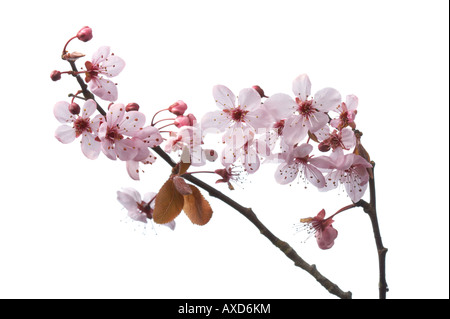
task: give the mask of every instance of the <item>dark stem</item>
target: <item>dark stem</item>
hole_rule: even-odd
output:
[[[317,269],[315,265],[311,265],[304,261],[289,244],[281,240],[272,233],[257,217],[251,208],[244,207],[213,187],[188,173],[181,176],[185,179],[208,192],[210,196],[214,197],[220,200],[236,210],[249,220],[270,242],[281,250],[287,257],[293,261],[296,266],[306,271],[310,274],[325,288],[331,293],[343,299],[350,299],[352,296],[351,292],[344,292],[335,284],[321,274]],[[159,146],[152,149],[173,167],[177,165],[166,152],[164,152]]]
[[[377,216],[376,205],[375,182],[375,177],[374,172],[375,164],[372,160],[372,176],[369,181],[370,202],[368,203],[363,200],[358,201],[355,205],[362,207],[364,211],[368,214],[371,221],[372,226],[376,245],[378,254],[379,266],[379,299],[386,299],[386,295],[388,291],[388,286],[386,280],[386,254],[388,249],[383,246],[379,225]]]

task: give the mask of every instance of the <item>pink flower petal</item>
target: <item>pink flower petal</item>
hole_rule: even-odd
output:
[[[236,98],[232,91],[228,88],[225,86],[221,85],[217,85],[213,87],[213,96],[216,102],[216,105],[221,109],[229,109],[235,107],[235,104]]]
[[[130,136],[134,136],[145,125],[146,118],[144,114],[138,111],[131,111],[124,114],[123,120],[120,124],[120,129],[122,134]]]
[[[323,112],[327,112],[331,110],[336,108],[341,102],[341,95],[336,89],[332,88],[325,88],[323,89],[318,91],[314,96],[314,106],[319,110]]]
[[[318,188],[321,188],[325,187],[325,179],[323,175],[318,169],[311,165],[304,165],[304,175],[308,180],[309,182]]]
[[[317,231],[316,233],[316,237],[319,248],[324,249],[324,250],[329,249],[334,245],[334,241],[337,237],[338,233],[336,229],[334,229],[332,225],[330,225],[326,227],[321,231]]]
[[[69,110],[69,103],[65,101],[60,101],[55,104],[53,110],[55,118],[61,123],[72,123],[76,118],[76,116],[72,114]]]
[[[55,138],[62,143],[66,144],[70,143],[74,141],[76,137],[76,133],[72,126],[62,125],[56,129],[55,134]]]
[[[92,57],[92,61],[91,61],[93,65],[98,65],[103,62],[104,62],[107,57],[110,56],[110,47],[108,46],[102,46],[94,53]]]
[[[81,110],[80,116],[84,118],[88,118],[96,111],[97,105],[95,101],[91,99],[88,99],[84,104]]]
[[[201,127],[203,131],[203,134],[209,133],[213,133],[222,132],[230,125],[231,120],[229,116],[226,112],[220,111],[215,111],[213,112],[209,112],[204,115],[201,121]]]
[[[290,117],[286,120],[285,125],[283,129],[283,140],[286,144],[290,145],[294,145],[302,141],[307,135],[309,128],[309,122],[305,122],[302,116],[295,115]]]
[[[304,101],[308,100],[307,99],[311,94],[311,83],[309,78],[307,74],[302,74],[297,77],[293,82],[292,89],[295,96],[300,98],[300,100]]]
[[[242,109],[247,111],[251,111],[255,110],[261,106],[261,97],[260,95],[255,89],[251,88],[244,88],[246,89],[242,89],[239,93],[238,100],[238,106]]]
[[[123,70],[125,66],[125,62],[123,59],[119,57],[114,55],[110,55],[101,65],[102,69],[101,73],[105,74],[108,77],[113,77],[118,75]]]
[[[128,161],[126,161],[126,168],[127,172],[132,179],[135,180],[140,180],[139,173],[139,163],[138,161],[130,160]]]
[[[106,113],[106,118],[108,127],[114,127],[118,124],[122,122],[125,115],[125,107],[123,104],[117,103],[112,105],[111,105],[109,109]]]
[[[117,155],[117,156],[120,160],[125,161],[134,160],[138,152],[135,141],[131,140],[133,139],[123,139],[115,142],[115,151]]]
[[[90,90],[101,99],[112,102],[116,101],[118,97],[118,91],[115,83],[109,79],[107,78],[99,78],[93,77],[89,83]]]
[[[82,136],[81,143],[81,149],[84,155],[88,158],[93,160],[97,158],[98,158],[100,152],[101,144],[100,142],[96,141],[94,136],[90,133],[84,132]]]
[[[298,165],[290,165],[286,163],[281,163],[276,170],[275,175],[275,179],[278,183],[283,185],[288,184],[295,180],[298,174],[299,170]]]
[[[313,148],[314,147],[310,144],[304,143],[299,146],[295,147],[292,152],[292,156],[296,158],[303,158],[310,154],[312,152]]]
[[[346,100],[346,104],[348,112],[349,111],[355,111],[357,109],[358,103],[358,97],[354,95],[347,95]]]
[[[288,95],[283,93],[279,93],[271,96],[264,102],[262,108],[267,110],[272,117],[277,121],[288,118],[290,116],[295,112],[298,107],[297,103]]]

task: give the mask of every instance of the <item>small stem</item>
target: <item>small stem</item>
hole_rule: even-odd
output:
[[[156,115],[164,111],[169,110],[167,109],[163,109],[161,110],[156,112],[153,117],[151,122],[151,126],[154,126],[155,122],[154,124],[154,120],[156,116]]]
[[[168,120],[173,121],[176,119],[174,118],[168,118],[166,119],[162,119],[155,122],[154,122],[152,126],[153,126],[163,121],[170,121]]]
[[[73,36],[75,37],[70,38],[65,45],[62,52],[62,56],[64,56],[67,52],[66,47],[67,49],[68,44],[74,39],[78,37],[77,36]]]

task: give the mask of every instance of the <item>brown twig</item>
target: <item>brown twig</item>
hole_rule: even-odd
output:
[[[264,236],[274,245],[280,249],[287,257],[293,261],[295,265],[306,271],[310,274],[326,289],[332,294],[344,299],[349,299],[353,296],[351,292],[344,292],[335,284],[321,274],[317,269],[315,265],[311,265],[301,258],[293,248],[287,243],[281,240],[272,233],[257,217],[251,208],[244,207],[210,185],[195,177],[190,174],[184,174],[183,177],[184,178],[192,183],[208,192],[210,196],[214,197],[220,200],[236,210],[249,220],[260,232]],[[152,149],[170,165],[173,167],[177,164],[171,159],[169,155],[158,146]]]
[[[374,234],[375,241],[378,253],[379,267],[379,299],[386,299],[386,295],[388,291],[388,286],[386,280],[386,254],[388,249],[383,246],[379,225],[377,216],[376,205],[375,180],[374,172],[375,164],[372,160],[372,176],[369,181],[370,202],[368,203],[363,200],[358,201],[355,205],[363,208],[364,212],[368,214],[370,218]]]

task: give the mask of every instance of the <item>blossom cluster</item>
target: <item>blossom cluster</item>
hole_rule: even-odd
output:
[[[299,180],[322,191],[328,191],[342,185],[352,202],[357,203],[366,192],[372,166],[360,142],[356,127],[358,99],[355,95],[347,95],[344,100],[335,88],[324,88],[312,94],[312,84],[307,74],[301,74],[292,81],[292,94],[278,93],[267,96],[260,86],[244,87],[237,96],[226,85],[213,86],[211,103],[219,109],[205,113],[199,122],[193,113],[187,114],[188,105],[180,100],[154,113],[151,122],[146,124],[146,117],[137,103],[119,104],[117,85],[110,79],[122,73],[125,66],[124,60],[112,53],[109,46],[100,47],[84,64],[85,68],[80,72],[74,66],[77,60],[83,58],[84,54],[66,51],[67,44],[75,37],[84,42],[92,39],[92,29],[84,26],[64,47],[62,58],[70,62],[73,70],[62,72],[55,70],[50,74],[53,81],[61,80],[61,74],[69,74],[86,83],[86,87],[72,95],[72,101],[59,101],[54,106],[54,116],[63,124],[56,129],[55,138],[63,143],[69,143],[81,137],[81,150],[88,159],[97,159],[102,152],[108,159],[124,161],[130,178],[139,181],[140,165],[151,164],[157,159],[151,148],[161,147],[167,153],[182,152],[188,156],[182,160],[190,166],[202,166],[211,161],[218,167],[212,172],[220,176],[216,183],[226,183],[230,189],[234,188],[231,182],[238,181],[242,173],[255,174],[262,164],[276,163],[274,178],[277,183],[284,185]],[[118,192],[118,200],[128,209],[130,218],[143,222],[152,219],[158,193],[152,193],[142,199],[135,190],[128,188]],[[324,219],[325,211],[323,210],[315,217],[300,220],[314,230],[320,247],[326,249],[333,245],[337,232],[331,225],[333,219]],[[179,173],[171,175],[165,191],[173,189],[181,194],[181,203],[194,203],[191,207],[209,207],[198,191],[186,184]],[[217,150],[204,147],[205,137],[213,133],[220,133],[223,147]],[[110,103],[104,112],[95,97]],[[156,116],[163,112],[170,113],[171,117],[157,120]],[[173,229],[175,224],[165,216],[162,220]],[[75,102],[76,97],[84,100],[81,106]],[[86,92],[91,92],[92,96],[86,98]],[[209,217],[197,219],[209,221]],[[97,110],[100,114],[94,115]]]

